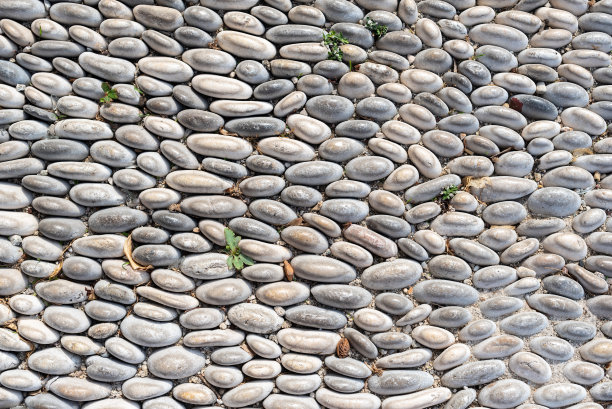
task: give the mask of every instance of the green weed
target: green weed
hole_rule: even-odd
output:
[[[344,37],[342,33],[336,33],[335,31],[331,31],[328,33],[324,33],[324,43],[328,49],[328,59],[342,61],[343,56],[343,52],[340,47],[340,46],[344,44],[348,44],[348,40]]]
[[[238,245],[239,241],[241,240],[241,236],[236,236],[234,232],[230,228],[225,228],[224,232],[226,243],[226,252],[228,255],[227,262],[228,268],[234,268],[237,270],[241,270],[245,266],[254,265],[254,260],[249,257],[242,254]]]
[[[439,197],[440,197],[442,201],[448,201],[452,199],[457,192],[459,188],[457,185],[450,185],[445,188],[440,192]]]
[[[388,31],[388,27],[373,20],[366,16],[365,21],[365,26],[373,35],[376,39],[378,39],[385,35]]]
[[[105,95],[100,100],[101,103],[108,103],[118,98],[118,95],[116,90],[111,88],[111,87],[108,82],[104,82],[101,86],[103,91],[105,92]]]

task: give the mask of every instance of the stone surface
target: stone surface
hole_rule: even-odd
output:
[[[600,408],[612,400],[606,365],[612,361],[612,298],[609,287],[612,274],[612,145],[608,130],[612,115],[612,6],[609,1],[563,0],[311,0],[201,0],[198,4],[173,0],[82,1],[2,0],[0,12],[0,298],[0,408],[131,409],[234,407],[359,409],[488,408]]]

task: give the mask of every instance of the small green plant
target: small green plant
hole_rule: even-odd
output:
[[[245,266],[253,265],[254,261],[249,257],[242,254],[238,245],[239,241],[241,240],[241,236],[236,236],[234,232],[230,228],[225,228],[224,232],[226,243],[226,251],[228,255],[227,262],[228,268],[234,268],[237,270],[241,270]]]
[[[42,37],[42,25],[39,25],[39,36]]]
[[[388,31],[388,27],[373,20],[366,16],[365,21],[365,26],[372,34],[376,39],[378,39],[385,35]]]
[[[471,57],[472,60],[476,60],[480,58],[485,56],[485,54],[483,53],[479,54],[478,54]]]
[[[336,33],[335,31],[331,31],[328,33],[324,33],[324,43],[328,49],[328,59],[334,60],[341,61],[343,57],[343,52],[340,47],[340,46],[344,44],[348,44],[348,40],[344,37],[342,33]]]
[[[459,188],[457,185],[452,185],[445,187],[440,193],[439,197],[440,197],[442,201],[448,201],[454,197],[454,196],[457,192]]]
[[[102,89],[105,93],[104,98],[103,96],[100,100],[101,103],[108,103],[118,98],[118,95],[116,90],[112,88],[111,87],[108,82],[104,82],[101,86]]]
[[[136,90],[139,94],[144,96],[144,92],[136,85],[134,85],[134,90]]]

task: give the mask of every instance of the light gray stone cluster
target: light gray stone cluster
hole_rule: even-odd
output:
[[[612,408],[612,139],[608,135],[612,114],[612,0],[46,0],[0,0],[0,409],[208,409],[212,408],[329,409]],[[240,267],[226,251],[226,228],[242,238],[233,250],[255,261]]]

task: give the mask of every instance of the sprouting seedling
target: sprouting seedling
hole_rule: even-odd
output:
[[[39,25],[39,37],[42,37],[42,25]]]
[[[385,35],[388,31],[388,27],[375,21],[368,17],[366,17],[365,20],[365,26],[372,34],[376,39],[378,39]]]
[[[328,49],[328,59],[336,60],[341,61],[343,57],[343,52],[340,47],[340,46],[344,44],[348,44],[349,41],[344,37],[342,33],[336,33],[335,31],[331,31],[328,33],[324,33],[324,43]]]
[[[238,245],[239,241],[241,240],[241,236],[236,236],[234,232],[228,228],[224,228],[224,234],[226,242],[226,251],[228,255],[227,264],[229,268],[234,268],[237,270],[241,270],[245,266],[253,265],[254,261],[249,257],[242,254]]]
[[[136,85],[134,85],[134,90],[136,90],[140,95],[144,95],[144,92]]]
[[[118,95],[116,90],[112,88],[111,87],[108,82],[105,82],[101,84],[101,86],[102,90],[106,93],[105,94],[100,100],[101,103],[108,103],[118,98]]]
[[[475,60],[476,60],[480,58],[485,56],[485,54],[483,53],[475,55],[470,59]]]
[[[442,190],[439,195],[442,201],[448,201],[454,197],[458,190],[459,189],[457,185],[449,185]]]

